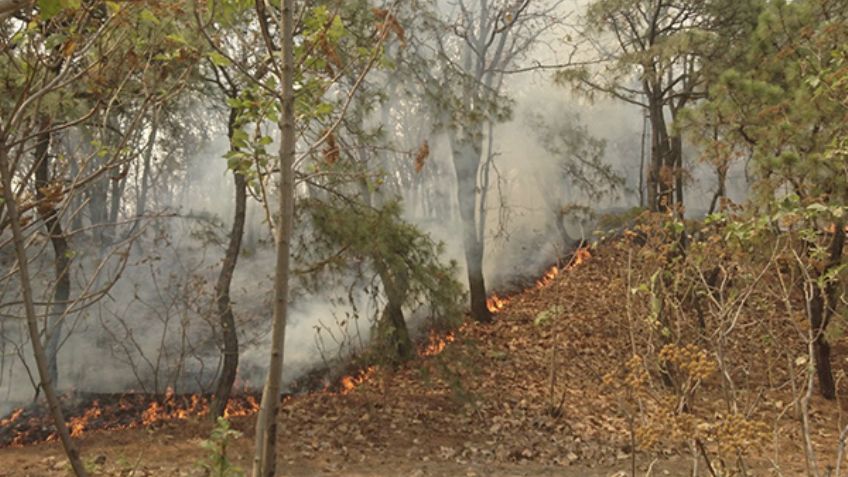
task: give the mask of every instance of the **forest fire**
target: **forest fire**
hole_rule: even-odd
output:
[[[70,402],[65,406],[69,415],[68,424],[72,437],[80,437],[91,431],[100,430],[115,430],[157,426],[166,422],[204,416],[209,413],[209,397],[201,394],[179,395],[169,388],[164,395],[157,396],[144,394],[104,395],[91,399],[81,399],[75,404]],[[40,442],[49,442],[57,439],[48,410],[43,406],[16,409],[6,419],[0,419],[0,447],[17,447]],[[256,413],[259,409],[259,404],[255,396],[248,394],[243,394],[230,399],[224,413],[225,417],[247,416]]]
[[[340,381],[340,387],[339,392],[343,395],[350,393],[361,384],[373,377],[376,372],[376,366],[371,366],[363,370],[361,370],[355,375],[347,375],[342,377]]]
[[[560,271],[559,267],[555,265],[548,269],[542,277],[536,281],[536,287],[539,289],[543,288],[549,285],[559,275]]]
[[[445,335],[441,335],[435,331],[431,331],[427,343],[419,353],[423,357],[428,357],[435,356],[443,352],[447,345],[455,341],[456,337],[455,333],[452,332]]]
[[[541,289],[548,286],[558,277],[562,270],[570,270],[587,262],[592,256],[589,247],[579,247],[573,254],[570,262],[562,269],[556,265],[549,268],[535,283],[536,289]],[[491,313],[496,314],[502,311],[510,302],[510,298],[493,293],[486,301],[487,308]]]
[[[587,262],[592,256],[591,252],[589,247],[579,247],[574,253],[570,264],[565,268],[570,269],[579,266]]]
[[[501,297],[498,294],[494,293],[486,300],[486,304],[489,311],[494,314],[498,313],[504,309],[509,302],[509,298]]]

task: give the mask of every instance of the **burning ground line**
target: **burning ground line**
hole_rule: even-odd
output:
[[[561,268],[557,265],[551,266],[535,283],[535,290],[536,289],[542,289],[550,285],[559,275],[563,271],[569,271],[587,262],[592,256],[588,246],[576,248],[568,264]],[[530,287],[520,292],[502,296],[497,293],[493,293],[486,299],[486,306],[491,313],[496,314],[502,311],[510,302],[512,297],[527,291],[533,290],[534,288]]]
[[[209,396],[196,394],[190,395],[178,395],[170,388],[164,395],[128,394],[120,396],[114,395],[105,395],[76,404],[65,403],[70,415],[67,423],[73,437],[81,437],[92,431],[107,431],[151,427],[174,421],[186,420],[192,417],[203,417],[209,414]],[[26,408],[15,409],[7,418],[0,419],[0,447],[20,447],[31,444],[55,441],[57,437],[49,412],[42,404]],[[258,399],[250,393],[232,397],[225,410],[225,417],[250,416],[259,410]]]

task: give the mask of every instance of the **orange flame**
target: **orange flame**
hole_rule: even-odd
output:
[[[372,378],[376,371],[376,367],[372,366],[358,372],[355,376],[349,375],[343,376],[340,381],[340,394],[344,395],[353,391],[356,387]]]
[[[587,262],[592,256],[591,252],[589,247],[581,247],[576,250],[574,254],[571,262],[568,267],[570,269],[581,265]]]
[[[503,310],[510,302],[509,298],[505,297],[501,297],[497,294],[492,294],[486,301],[486,305],[488,309],[491,313],[496,314]]]
[[[547,286],[554,281],[554,279],[558,276],[560,271],[558,266],[555,265],[550,268],[546,272],[536,283],[536,287],[539,289],[543,288]]]
[[[86,429],[90,421],[101,416],[101,410],[99,402],[95,400],[90,408],[86,409],[82,416],[74,417],[70,419],[69,424],[70,432],[72,437],[80,437]]]
[[[431,331],[429,336],[427,345],[418,353],[423,357],[435,356],[444,351],[448,344],[454,342],[456,338],[453,332],[446,334],[448,335],[441,336],[434,331]]]
[[[231,400],[228,402],[224,412],[224,417],[228,419],[232,417],[241,416],[248,416],[254,414],[259,411],[260,406],[255,397],[251,395],[248,395],[244,401],[239,401]]]

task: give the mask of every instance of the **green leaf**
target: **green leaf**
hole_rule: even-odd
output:
[[[160,21],[149,9],[144,9],[140,14],[140,20],[144,23],[152,25],[160,25]]]
[[[216,51],[213,51],[208,54],[210,60],[215,66],[224,67],[231,65],[230,60],[223,55]]]
[[[165,38],[173,42],[178,43],[184,45],[188,45],[187,41],[181,34],[177,33],[168,34]]]

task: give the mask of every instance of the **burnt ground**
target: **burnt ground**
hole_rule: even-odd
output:
[[[631,430],[620,396],[605,387],[603,376],[622,367],[629,357],[622,268],[627,258],[619,248],[604,246],[587,263],[561,273],[552,283],[514,295],[492,325],[464,325],[440,354],[426,353],[399,370],[375,369],[349,392],[318,392],[286,399],[279,424],[279,459],[282,475],[301,476],[614,476],[631,475]],[[201,445],[213,426],[204,416],[166,419],[148,427],[111,431],[84,431],[79,442],[85,460],[97,476],[205,476],[198,464],[206,454]],[[792,400],[788,390],[768,391],[758,390],[749,402],[770,403],[759,417],[774,427],[774,439],[750,456],[750,475],[803,475],[804,465],[799,421],[781,410]],[[68,475],[59,444],[50,442],[0,450],[0,476],[51,476]],[[692,458],[684,444],[667,443],[636,451],[637,475],[691,475]],[[842,411],[836,404],[814,398],[812,419],[822,468],[833,461]],[[252,416],[233,417],[233,427],[244,434],[229,445],[228,454],[235,465],[249,471],[252,454]],[[699,475],[709,475],[701,461]],[[840,373],[844,360],[835,365]],[[710,402],[710,389],[703,391]]]

